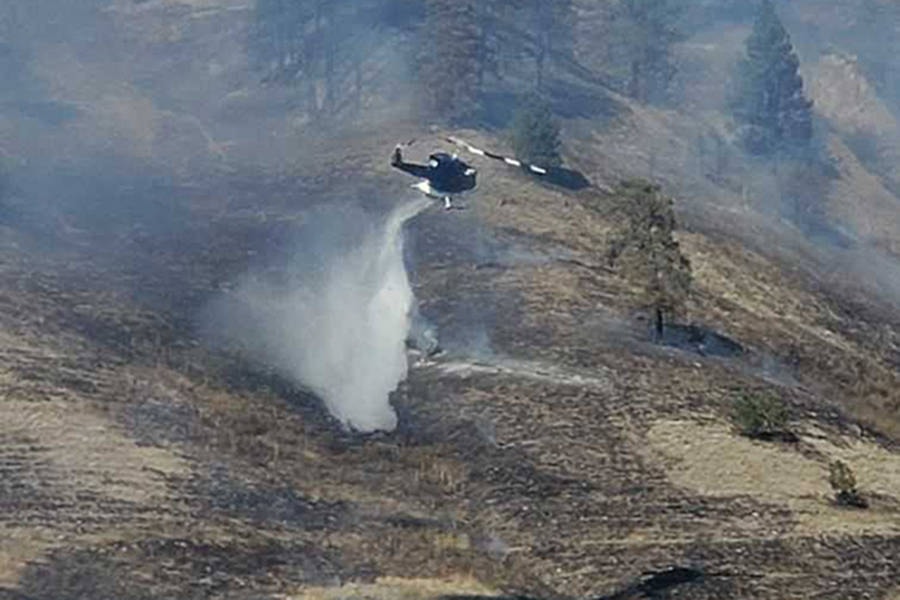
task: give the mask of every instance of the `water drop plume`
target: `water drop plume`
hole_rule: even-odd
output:
[[[386,216],[376,218],[357,209],[323,211],[311,217],[303,229],[298,248],[280,268],[247,273],[228,296],[217,301],[209,314],[217,336],[321,397],[331,414],[348,427],[361,432],[388,431],[395,429],[398,420],[388,397],[407,376],[406,340],[409,333],[415,300],[403,258],[404,224],[428,206],[426,198],[402,203]]]

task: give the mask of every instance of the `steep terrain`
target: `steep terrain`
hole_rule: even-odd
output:
[[[487,167],[485,187],[465,213],[429,212],[410,229],[422,309],[449,341],[450,357],[416,369],[395,402],[402,419],[397,433],[361,439],[340,432],[315,400],[193,345],[181,326],[184,302],[225,277],[215,273],[298,216],[275,201],[249,219],[226,209],[218,219],[195,208],[188,228],[174,239],[118,242],[110,250],[119,265],[134,262],[139,270],[99,265],[87,244],[40,258],[9,231],[4,276],[4,506],[8,532],[3,548],[4,582],[28,597],[146,597],[332,593],[310,589],[345,582],[391,596],[410,586],[436,594],[488,588],[551,596],[612,593],[648,571],[685,563],[715,574],[690,586],[689,597],[777,597],[828,591],[844,597],[887,590],[898,582],[888,565],[898,560],[899,457],[892,443],[857,425],[853,414],[872,415],[842,395],[840,364],[851,359],[866,369],[879,369],[878,342],[858,338],[867,321],[833,313],[841,306],[765,257],[721,238],[693,232],[683,238],[700,283],[697,315],[748,348],[744,358],[717,358],[653,346],[629,318],[630,288],[600,264],[608,224],[602,216],[602,194],[560,195],[513,173]],[[733,395],[743,389],[773,389],[789,400],[800,442],[796,445],[745,441],[732,432],[727,417]],[[850,463],[873,501],[865,513],[836,508],[829,499],[826,464],[837,457]],[[184,205],[203,206],[205,192],[222,200],[226,191],[169,190]],[[377,166],[369,182],[387,195],[408,193]],[[372,165],[382,165],[384,140],[377,135],[363,153]],[[155,304],[134,289],[168,290]],[[141,258],[147,254],[158,271],[148,276]],[[792,351],[797,363],[780,362],[777,352]]]
[[[197,315],[249,266],[293,239],[312,207],[361,203],[375,214],[413,193],[385,160],[395,141],[417,138],[409,158],[422,158],[448,132],[397,119],[361,124],[324,139],[289,131],[270,149],[227,123],[231,102],[260,107],[253,91],[231,94],[214,118],[195,120],[191,86],[169,88],[169,102],[127,86],[97,86],[105,70],[78,53],[85,66],[69,69],[53,99],[97,106],[69,124],[68,134],[88,136],[99,119],[122,155],[124,176],[82,191],[77,174],[45,190],[39,202],[11,201],[0,229],[0,412],[0,522],[0,599],[114,598],[430,598],[521,593],[534,597],[800,598],[894,598],[900,591],[900,318],[898,312],[896,199],[884,177],[858,156],[839,130],[828,142],[837,167],[828,187],[832,215],[846,215],[856,243],[843,245],[811,236],[783,218],[767,193],[774,184],[730,152],[722,170],[695,142],[727,143],[727,130],[715,115],[644,108],[585,82],[597,102],[620,108],[613,118],[570,118],[565,124],[567,159],[597,185],[575,193],[548,186],[504,166],[478,163],[482,184],[463,212],[428,210],[408,225],[409,261],[422,313],[438,330],[446,354],[416,364],[392,399],[401,421],[394,433],[360,436],[343,431],[312,396],[240,358],[196,339]],[[636,310],[638,291],[606,263],[606,248],[618,219],[609,191],[619,177],[638,175],[659,179],[678,198],[681,243],[697,279],[689,320],[731,341],[715,352],[699,352],[697,342],[655,345]],[[224,39],[200,31],[241,31],[241,5],[121,1],[113,13],[158,52],[180,40],[192,48]],[[729,420],[735,396],[765,390],[786,400],[797,442],[752,441],[737,434]],[[839,458],[851,466],[872,506],[863,512],[833,503],[827,464]],[[506,149],[497,131],[453,130],[476,144]],[[284,121],[271,113],[249,112],[247,129]],[[37,126],[49,148],[66,135]],[[673,565],[694,570],[691,578],[664,577]],[[128,171],[143,156],[152,177]],[[60,150],[77,167],[78,143]],[[859,199],[852,211],[839,198]]]

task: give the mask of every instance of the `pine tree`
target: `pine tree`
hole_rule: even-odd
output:
[[[812,137],[812,103],[804,95],[802,78],[799,73],[799,60],[793,48],[789,35],[777,15],[772,0],[763,0],[752,31],[746,42],[746,55],[738,65],[736,92],[731,101],[731,109],[736,120],[742,127],[741,136],[747,150],[756,155],[772,155],[778,152],[800,149],[808,146]]]
[[[677,226],[672,199],[662,194],[659,186],[640,180],[624,182],[620,187],[618,197],[626,218],[626,223],[621,233],[611,245],[609,256],[613,264],[620,263],[625,272],[642,290],[642,304],[651,311],[657,336],[661,338],[666,323],[683,310],[690,293],[692,279],[690,262],[682,254],[674,233]]]
[[[489,59],[483,32],[479,22],[478,0],[428,0],[426,7],[426,18],[422,34],[430,39],[419,65],[421,78],[429,106],[436,114],[451,121],[458,121],[478,108],[486,63]]]
[[[614,26],[612,40],[613,47],[609,54],[614,58],[613,62],[623,74],[619,77],[623,79],[626,93],[640,102],[651,102],[663,99],[676,72],[672,57],[672,46],[685,38],[676,26],[682,10],[678,0],[620,0],[612,16]]]
[[[559,167],[562,162],[559,152],[560,144],[560,128],[548,104],[535,98],[529,100],[525,107],[518,112],[514,118],[510,133],[513,150],[517,158],[536,165],[546,167]]]

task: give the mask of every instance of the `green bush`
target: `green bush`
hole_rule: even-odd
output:
[[[869,505],[857,488],[857,484],[855,476],[850,467],[842,461],[837,460],[829,464],[829,482],[835,493],[835,500],[839,505],[861,508],[865,508]]]
[[[554,117],[550,105],[535,97],[531,97],[525,103],[524,107],[516,113],[509,133],[515,157],[520,160],[547,168],[558,167],[563,163],[559,152],[561,144],[559,124]]]
[[[789,430],[787,425],[789,416],[788,410],[784,402],[779,397],[769,394],[745,394],[735,401],[733,417],[735,422],[742,434],[752,438],[769,439],[794,439],[793,435]]]

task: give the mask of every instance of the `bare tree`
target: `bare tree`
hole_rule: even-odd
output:
[[[618,0],[611,13],[610,64],[614,76],[622,81],[624,90],[631,97],[641,102],[651,102],[664,99],[676,71],[671,55],[674,44],[683,40],[684,36],[677,26],[682,8],[681,4],[673,0]]]
[[[485,64],[489,59],[482,26],[479,21],[480,8],[475,0],[428,0],[423,35],[428,35],[432,41],[426,47],[419,65],[421,79],[431,109],[440,116],[452,121],[472,112],[479,102]]]
[[[535,87],[539,91],[543,88],[547,63],[556,53],[571,54],[573,50],[573,45],[575,15],[572,0],[559,0],[552,2],[541,0],[526,0],[524,8],[525,12],[525,23],[532,38],[529,51],[535,62]]]

